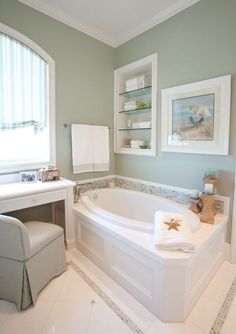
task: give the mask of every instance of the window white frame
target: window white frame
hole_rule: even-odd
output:
[[[4,169],[0,170],[0,174],[5,174],[22,170],[32,169],[36,169],[42,167],[45,163],[55,164],[56,158],[56,149],[55,145],[56,141],[55,134],[55,63],[53,59],[38,45],[30,39],[24,35],[6,25],[0,23],[0,32],[4,33],[21,42],[33,50],[48,63],[48,67],[49,83],[48,87],[49,91],[48,93],[49,99],[48,104],[49,102],[49,124],[50,146],[50,161],[43,161],[37,164],[33,163],[22,164],[18,164],[13,167],[9,165]]]

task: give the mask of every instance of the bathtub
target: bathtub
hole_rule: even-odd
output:
[[[73,209],[75,230],[76,247],[112,278],[116,281],[161,320],[169,322],[174,321],[184,321],[198,300],[224,259],[224,245],[227,217],[221,214],[216,217],[214,225],[201,224],[198,217],[185,206],[160,197],[144,193],[116,188],[108,188],[89,191],[81,196],[79,204],[75,205]],[[154,215],[157,210],[171,211],[187,216],[190,227],[193,233],[193,237],[196,248],[195,252],[191,254],[178,251],[160,251],[153,245],[153,235]]]
[[[200,227],[200,222],[199,217],[183,205],[173,202],[173,201],[156,196],[140,192],[127,190],[119,188],[106,188],[87,192],[86,194],[81,196],[81,203],[87,210],[108,221],[113,224],[116,224],[130,229],[137,230],[149,233],[153,233],[155,212],[159,210],[177,213],[186,216],[190,227],[193,232],[197,231]]]

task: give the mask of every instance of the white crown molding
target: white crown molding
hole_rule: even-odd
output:
[[[17,0],[20,2],[26,5],[31,7],[36,10],[41,12],[75,29],[90,36],[91,37],[104,43],[114,48],[116,47],[116,43],[115,42],[100,31],[96,29],[96,30],[88,26],[83,23],[79,23],[72,18],[58,10],[53,9],[48,6],[44,4],[44,5],[37,1],[37,4],[35,1],[31,0]]]
[[[194,4],[201,0],[180,0],[175,4],[164,10],[160,12],[145,23],[140,25],[134,30],[128,33],[120,39],[115,40],[109,37],[103,32],[94,29],[83,23],[78,22],[69,16],[58,10],[53,9],[37,0],[38,1],[30,0],[18,0],[18,1],[35,9],[57,20],[98,40],[114,48],[115,48],[125,43],[131,39],[137,36],[150,29]]]
[[[134,30],[125,35],[124,38],[117,41],[116,46],[117,47],[125,43],[131,39],[141,34],[168,19],[177,14],[196,3],[200,1],[201,0],[179,0],[177,3],[164,10],[160,12],[149,20],[144,24],[140,25]]]

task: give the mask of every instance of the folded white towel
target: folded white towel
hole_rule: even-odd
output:
[[[132,128],[150,128],[151,126],[151,121],[145,121],[143,122],[135,122],[132,124]]]
[[[157,211],[155,214],[154,239],[154,244],[159,248],[165,250],[181,250],[187,252],[194,252],[194,247],[192,233],[189,226],[185,216],[180,215],[175,213],[162,211]]]
[[[125,102],[124,105],[124,109],[125,111],[132,110],[137,108],[137,102],[135,101],[127,101],[129,102]]]
[[[125,85],[126,83],[126,87],[131,86],[138,84],[144,84],[145,80],[145,77],[143,76],[138,76],[140,77],[136,77],[126,80]]]
[[[125,91],[127,92],[135,90],[144,88],[145,87],[145,83],[143,82],[141,82],[136,84],[130,85],[127,86],[126,84]]]

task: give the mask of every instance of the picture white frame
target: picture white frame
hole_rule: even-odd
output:
[[[23,171],[19,173],[19,178],[21,183],[34,183],[38,181],[38,172],[36,171]]]
[[[161,90],[161,96],[162,100],[161,105],[161,152],[173,152],[190,153],[205,154],[228,155],[229,143],[230,109],[231,87],[231,74],[219,77],[165,89]],[[195,102],[195,104],[190,103]]]

